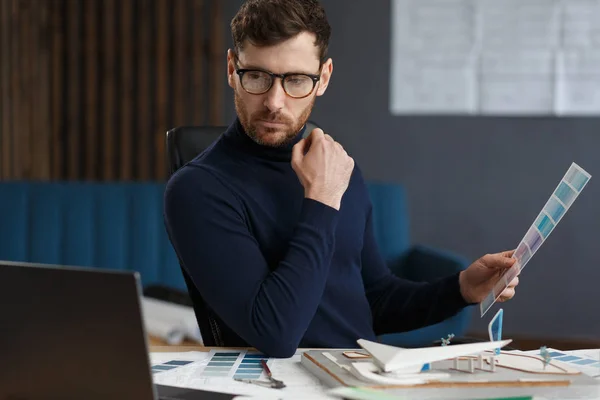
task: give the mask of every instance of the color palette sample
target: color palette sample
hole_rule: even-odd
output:
[[[179,367],[187,365],[192,363],[194,361],[176,360],[173,360],[159,364],[154,365],[151,367],[152,371],[153,374],[165,371],[168,371]]]
[[[570,167],[550,197],[517,247],[513,256],[516,260],[515,264],[504,274],[480,305],[481,317],[489,310],[513,279],[518,275],[549,236],[591,178],[591,175],[574,162]]]
[[[214,352],[207,365],[201,373],[202,377],[229,377],[245,379],[258,379],[261,375],[263,371],[261,360],[268,361],[268,357],[261,354],[250,354],[243,352]]]
[[[239,352],[215,352],[212,356],[202,373],[202,376],[207,377],[228,377],[240,354]]]
[[[242,360],[233,376],[234,378],[249,379],[257,379],[262,375],[263,369],[261,364],[261,360],[268,361],[268,358],[263,355],[259,354],[246,354]]]
[[[580,355],[568,354],[559,350],[553,349],[549,349],[549,354],[552,360],[558,360],[563,362],[568,363],[575,367],[579,370],[591,376],[595,376],[596,377],[600,376],[600,363],[599,359],[588,357],[584,355]],[[536,353],[539,355],[539,351]]]
[[[499,309],[495,316],[493,317],[488,326],[488,334],[491,341],[498,341],[502,340],[502,335],[503,313],[503,309]],[[501,351],[500,347],[493,350],[495,354],[499,355]]]

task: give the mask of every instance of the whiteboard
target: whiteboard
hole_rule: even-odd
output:
[[[413,114],[522,115],[581,115],[600,114],[600,11],[600,0],[392,0],[390,111],[393,115]]]

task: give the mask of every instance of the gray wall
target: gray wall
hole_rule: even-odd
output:
[[[390,38],[390,1],[371,1],[323,0],[333,31],[329,52],[334,61],[334,71],[329,90],[318,102],[312,117],[344,145],[360,165],[368,179],[396,182],[405,185],[409,194],[412,241],[449,249],[474,259],[488,252],[495,252],[516,247],[571,163],[575,161],[593,175],[592,179],[553,233],[523,271],[517,297],[503,306],[505,313],[504,329],[507,334],[600,340],[600,266],[596,231],[600,226],[600,214],[596,206],[600,191],[600,159],[597,155],[600,144],[600,118],[554,118],[524,117],[517,118],[465,117],[396,117],[389,114]],[[497,307],[482,319],[474,312],[473,332],[485,332],[487,324]],[[227,25],[241,2],[229,0],[226,11]],[[230,95],[227,99],[227,119],[235,117]]]

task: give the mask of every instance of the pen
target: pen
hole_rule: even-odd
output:
[[[264,359],[261,359],[261,364],[270,382],[271,381],[275,386],[273,387],[280,389],[285,387],[286,385],[281,381],[274,378],[273,377],[269,367]]]
[[[261,362],[263,368],[269,379],[272,379],[272,374],[269,367],[264,359],[262,359]]]

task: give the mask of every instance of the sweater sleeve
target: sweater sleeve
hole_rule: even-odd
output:
[[[230,328],[248,343],[264,353],[274,357],[289,357],[294,354],[319,305],[325,286],[334,249],[335,233],[338,217],[338,211],[312,199],[304,199],[300,216],[286,254],[275,269],[270,269],[245,221],[243,208],[234,193],[209,172],[199,168],[190,168],[174,176],[167,186],[165,194],[165,222],[170,239],[179,258],[206,302]]]
[[[374,330],[377,335],[408,331],[437,323],[456,314],[467,305],[460,292],[458,273],[443,278],[433,283],[415,282],[400,278],[394,275],[385,263],[380,253],[374,237],[372,217],[372,207],[370,203],[369,206],[364,237],[364,244],[361,255],[363,268],[362,273],[366,293],[373,315]]]

